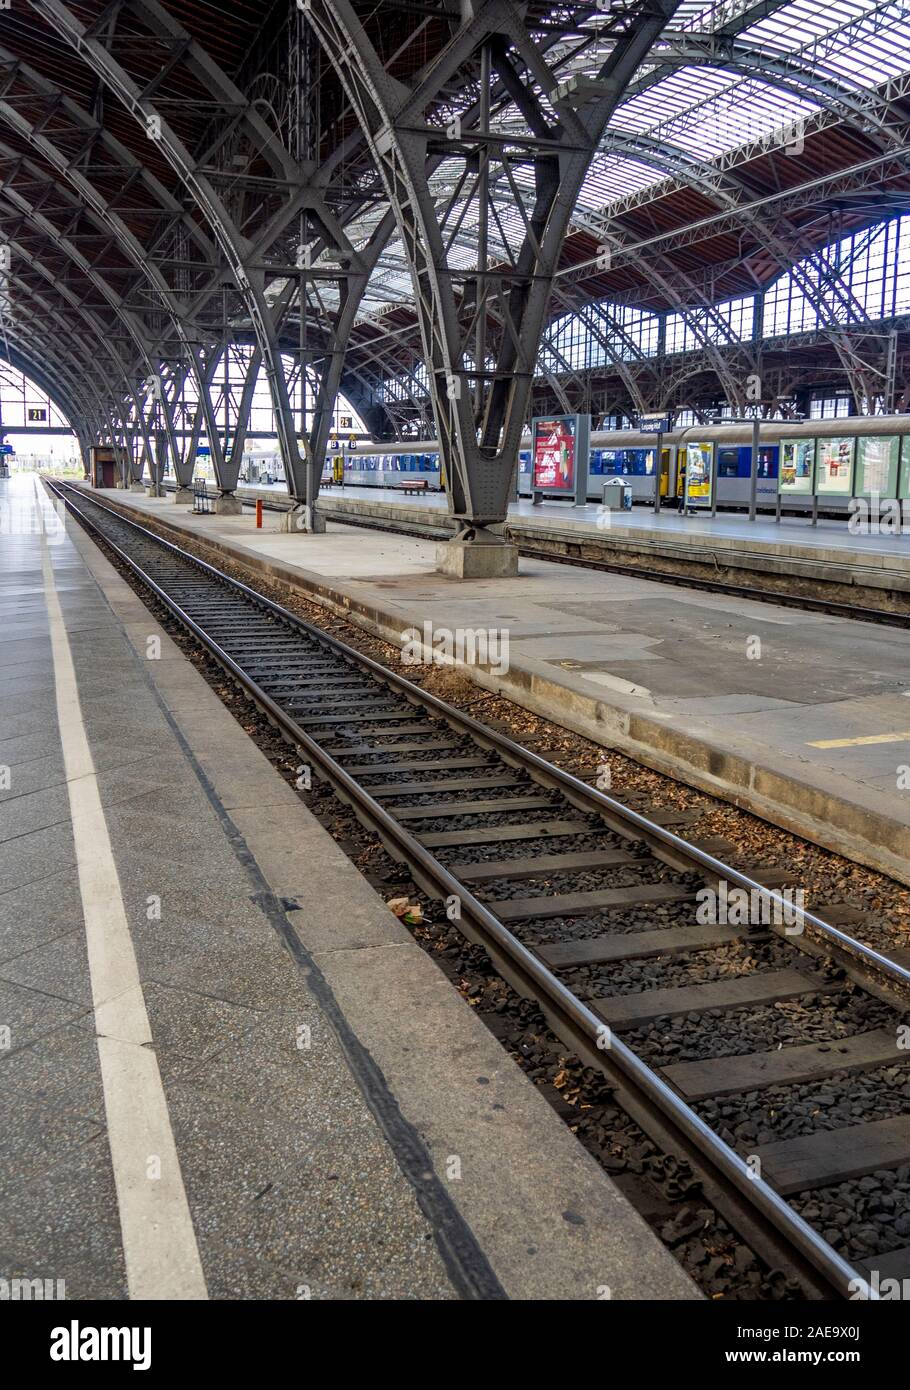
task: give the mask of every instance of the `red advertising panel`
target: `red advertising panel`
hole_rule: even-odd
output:
[[[533,488],[574,492],[575,481],[576,417],[552,417],[534,420],[533,453]]]

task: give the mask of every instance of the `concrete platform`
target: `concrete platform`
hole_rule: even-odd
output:
[[[518,544],[551,547],[591,558],[602,552],[604,558],[637,565],[652,564],[665,569],[707,567],[711,574],[747,584],[790,578],[799,585],[831,588],[839,600],[861,593],[862,601],[874,607],[890,592],[910,596],[910,534],[898,536],[851,535],[845,520],[821,519],[814,527],[808,519],[784,515],[779,523],[761,515],[754,523],[737,513],[681,517],[674,508],[665,508],[657,515],[647,507],[606,513],[595,502],[579,508],[564,500],[546,501],[536,506],[526,498],[509,507],[509,529]],[[437,493],[407,496],[394,489],[341,488],[336,486],[320,491],[319,508],[329,519],[346,515],[438,528],[449,525],[444,495]],[[254,502],[258,496],[273,503],[287,501],[285,484],[268,487],[238,489],[237,495]]]
[[[474,680],[609,747],[613,746],[857,860],[910,883],[910,791],[904,789],[910,764],[910,663],[909,632],[523,558],[518,579],[455,582],[435,573],[434,542],[336,525],[323,536],[278,535],[276,515],[266,513],[265,528],[257,532],[251,515],[228,519],[189,516],[169,501],[111,494],[111,500],[201,537],[260,571],[293,584],[396,644],[413,628],[486,628],[509,636],[508,671],[477,664],[465,668]]]
[[[0,1054],[3,1148],[0,1276],[62,1280],[66,1298],[316,1298],[597,1298],[606,1284],[615,1298],[697,1298],[689,1279],[281,778],[77,525],[64,529],[34,478],[1,482],[0,609],[2,613],[0,767],[10,769],[0,794],[0,1022],[7,1031]],[[136,496],[129,500],[176,512],[173,502]]]

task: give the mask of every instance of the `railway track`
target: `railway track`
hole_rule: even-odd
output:
[[[735,583],[730,581],[625,564],[618,561],[561,553],[518,541],[519,554],[524,557],[660,583],[752,601],[759,601],[799,610],[906,629],[910,626],[910,613],[859,605],[833,599]],[[336,523],[393,534],[411,535],[419,539],[447,540],[451,533],[442,527],[371,518],[353,514],[331,513],[327,519]],[[287,504],[263,498],[263,508],[273,511],[287,511]],[[255,507],[255,502],[241,497],[244,506]]]
[[[552,560],[553,564],[568,564],[582,570],[599,570],[606,574],[620,574],[631,580],[648,580],[658,584],[671,584],[678,588],[698,589],[705,594],[721,594],[727,597],[800,609],[805,613],[825,613],[829,617],[842,617],[863,623],[878,623],[886,627],[910,628],[910,614],[826,598],[815,598],[810,594],[795,594],[772,588],[762,588],[747,584],[733,584],[728,580],[711,580],[696,574],[673,574],[666,570],[651,570],[636,565],[578,555],[568,555],[518,541],[518,553],[530,560]],[[367,531],[384,531],[390,535],[412,535],[423,541],[448,541],[450,532],[444,527],[388,520],[343,513],[330,513],[325,517],[339,525],[353,525]],[[288,505],[265,498],[262,505],[267,512],[286,512]],[[241,498],[244,507],[257,506],[248,498]]]
[[[617,561],[564,554],[517,541],[519,553],[523,557],[615,574],[625,577],[672,585],[816,613],[903,628],[910,627],[910,614],[850,604],[831,599],[795,594],[685,574],[673,574],[667,571],[623,564]],[[329,519],[342,524],[431,539],[448,539],[449,533],[440,528],[420,527],[366,519],[360,516],[333,514]],[[283,509],[272,503],[275,510]]]
[[[767,1263],[794,1273],[809,1297],[876,1296],[865,1281],[879,1257],[893,1270],[910,1257],[884,1219],[881,1246],[862,1267],[852,1264],[797,1206],[811,1212],[814,1195],[860,1178],[880,1184],[887,1212],[891,1175],[910,1177],[910,1104],[893,1085],[892,1113],[831,1129],[816,1121],[811,1088],[836,1087],[848,1103],[858,1077],[903,1076],[902,998],[910,998],[910,971],[801,905],[778,878],[724,862],[731,846],[687,842],[671,829],[672,816],[642,815],[470,717],[77,488],[48,484],[90,534],[100,539],[259,707],[318,777],[324,779],[428,896],[442,901],[466,938],[483,946],[512,988],[537,1002],[555,1035],[612,1084],[618,1102],[654,1140],[693,1164],[709,1200]],[[769,1095],[777,1108],[795,1096],[790,1134],[781,1140],[765,1135]],[[786,1048],[774,1043],[768,1012],[792,1009],[796,1036]]]

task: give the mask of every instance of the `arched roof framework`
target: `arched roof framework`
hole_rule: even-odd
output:
[[[296,495],[305,492],[306,459],[317,465],[339,389],[383,430],[375,388],[391,377],[408,376],[425,354],[400,227],[377,167],[376,150],[319,21],[320,0],[303,16],[290,0],[254,5],[166,0],[28,0],[0,16],[0,240],[29,253],[9,282],[3,327],[18,350],[52,365],[89,434],[104,420],[170,433],[176,384],[229,336],[254,342],[266,367]],[[831,239],[831,219],[846,230],[879,219],[876,209],[910,201],[910,168],[902,135],[910,110],[910,41],[897,4],[863,0],[701,4],[683,0],[629,74],[583,181],[560,256],[545,319],[604,300],[687,314],[708,364],[733,400],[744,369],[756,365],[749,345],[726,343],[714,304],[779,274]],[[478,3],[463,12],[461,5],[377,7],[354,2],[345,6],[377,55],[386,92],[410,105],[429,140],[429,183],[451,260],[469,257],[478,232],[470,178],[444,148],[445,128],[458,118],[471,129],[482,103],[480,51],[485,39],[499,46],[490,81],[489,129],[518,153],[532,98],[546,118],[572,126],[571,99],[557,96],[554,83],[590,78],[617,42],[617,27],[595,5]],[[538,193],[518,158],[489,181],[489,271],[510,265]],[[281,353],[300,351],[326,384],[317,427],[302,443],[290,409]],[[845,329],[833,312],[823,327],[858,395],[877,371],[872,340]],[[659,385],[644,364],[626,362],[621,327],[590,314],[630,398],[647,407]],[[720,128],[744,82],[756,100],[755,139],[699,145],[697,130]],[[61,276],[58,339],[24,287]],[[494,354],[508,328],[491,301],[482,315],[486,345]],[[797,151],[774,146],[774,133],[800,121]],[[838,297],[835,287],[819,303],[823,318]],[[632,12],[632,0],[617,0],[611,12]]]

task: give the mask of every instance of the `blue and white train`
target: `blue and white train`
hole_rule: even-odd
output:
[[[781,508],[797,511],[846,511],[851,496],[910,497],[910,414],[792,422],[761,421],[756,482],[757,505],[765,510]],[[660,495],[671,506],[683,497],[688,463],[696,460],[701,474],[713,475],[717,507],[730,510],[747,509],[751,492],[752,428],[748,423],[679,428],[663,435],[660,475]],[[343,476],[346,487],[391,487],[417,483],[431,491],[444,488],[437,440],[394,444],[357,444],[327,458],[322,481],[329,486]],[[656,475],[656,436],[630,430],[592,432],[587,496],[600,502],[604,483],[615,477],[630,485],[634,503],[654,504]],[[530,439],[524,441],[520,456],[519,494],[528,497],[532,492]],[[689,498],[696,505],[711,505],[712,493],[702,487],[700,496]]]

